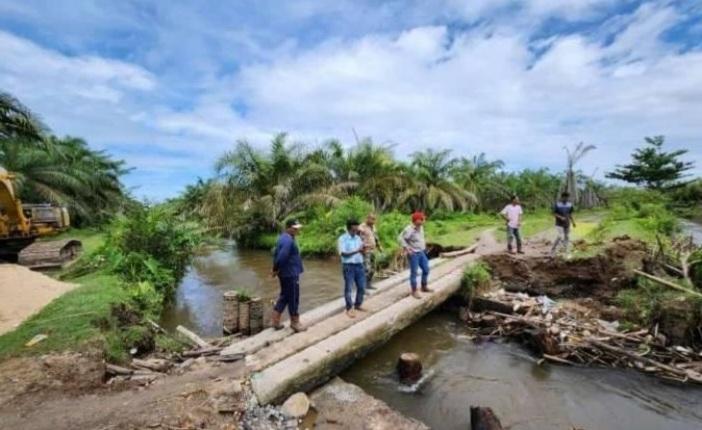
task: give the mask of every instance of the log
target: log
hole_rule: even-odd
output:
[[[422,375],[422,364],[419,355],[415,353],[408,352],[400,355],[397,364],[397,369],[400,381],[405,384],[412,384],[418,382]]]
[[[690,379],[698,383],[702,383],[702,374],[692,371],[669,366],[647,357],[641,356],[621,348],[615,347],[600,341],[593,339],[587,339],[588,342],[600,348],[625,356],[630,359],[641,362],[681,377],[686,379]]]
[[[180,325],[176,327],[176,331],[184,336],[189,340],[196,346],[203,348],[208,348],[212,346],[200,337],[196,334],[184,327]]]
[[[470,406],[471,428],[473,430],[504,430],[499,420],[490,407],[480,407]]]
[[[261,298],[254,298],[250,301],[249,318],[249,326],[250,334],[253,335],[257,334],[263,330],[264,322],[264,304]]]
[[[452,258],[472,253],[474,253],[478,246],[478,243],[475,244],[467,248],[462,249],[455,251],[440,253],[439,257],[444,258]]]
[[[207,348],[202,348],[184,352],[182,354],[183,357],[195,357],[211,355],[217,354],[222,351],[223,347],[211,347]]]
[[[106,372],[113,375],[131,375],[135,372],[133,370],[112,364],[107,363],[105,366]]]
[[[702,297],[702,293],[686,288],[664,279],[655,276],[639,270],[632,271],[636,274],[644,277],[659,284],[672,288],[685,293],[699,297]]]
[[[172,363],[170,361],[163,359],[153,359],[143,360],[134,358],[131,363],[133,366],[157,372],[165,372],[172,367]]]
[[[511,304],[501,302],[480,297],[473,297],[471,300],[471,310],[475,312],[484,312],[489,311],[498,312],[502,314],[513,314],[513,308]]]

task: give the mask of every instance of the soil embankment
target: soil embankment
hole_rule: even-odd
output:
[[[588,298],[608,304],[622,288],[627,288],[633,285],[633,269],[640,269],[644,266],[648,253],[645,243],[627,238],[617,240],[600,254],[592,257],[571,260],[555,259],[547,257],[515,258],[507,254],[495,254],[484,257],[494,276],[506,291],[527,293],[531,295],[544,295],[554,298],[565,298],[569,299]]]
[[[0,264],[0,335],[12,330],[23,321],[41,309],[55,298],[76,287],[76,285],[57,281],[47,276],[18,265],[10,264]]]

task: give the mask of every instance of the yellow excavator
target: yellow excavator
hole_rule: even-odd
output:
[[[73,260],[82,252],[82,245],[80,241],[72,239],[45,241],[36,241],[40,238],[57,234],[68,229],[71,225],[67,208],[53,206],[49,204],[22,204],[14,192],[13,182],[16,177],[0,166],[0,261],[15,262],[31,268],[43,268],[60,267]]]

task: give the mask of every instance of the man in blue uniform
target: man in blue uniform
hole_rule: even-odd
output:
[[[286,222],[286,229],[279,237],[274,251],[272,275],[279,278],[281,291],[272,315],[272,326],[277,330],[282,329],[281,316],[287,306],[290,315],[291,327],[296,333],[306,329],[300,324],[299,313],[299,279],[304,270],[299,250],[295,238],[302,226],[297,220],[291,219]]]

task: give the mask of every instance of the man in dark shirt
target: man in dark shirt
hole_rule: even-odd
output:
[[[281,292],[272,313],[272,325],[277,331],[284,327],[281,323],[281,316],[287,306],[291,321],[290,327],[297,333],[306,329],[300,324],[299,315],[299,278],[304,270],[299,250],[295,238],[302,226],[297,220],[291,219],[286,222],[286,229],[279,237],[274,251],[272,275],[279,278]]]
[[[563,191],[560,201],[556,202],[553,208],[553,213],[555,220],[556,229],[558,235],[551,250],[551,257],[555,256],[558,247],[561,243],[567,255],[568,250],[570,231],[570,226],[576,227],[576,226],[573,216],[574,209],[572,204],[569,200],[569,193]]]

